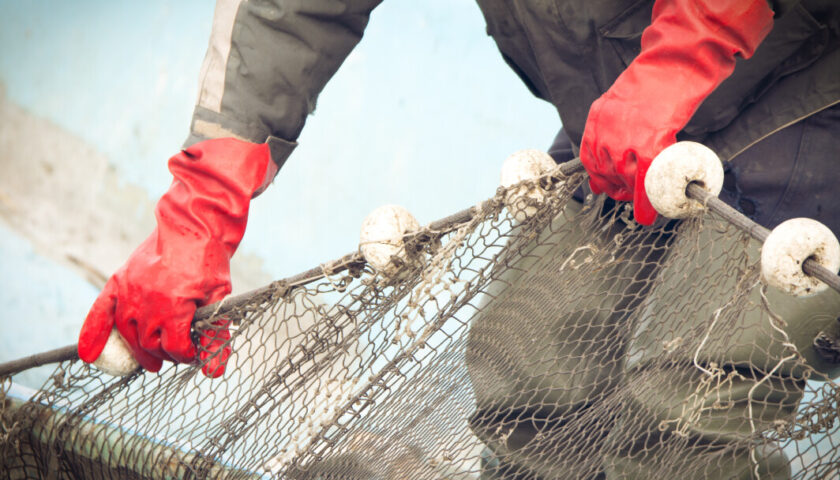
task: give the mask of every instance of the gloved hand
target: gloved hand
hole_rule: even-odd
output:
[[[80,358],[86,362],[94,362],[104,347],[112,328],[117,328],[141,366],[150,371],[159,371],[163,360],[190,362],[196,358],[196,349],[191,340],[191,323],[197,307],[218,301],[231,291],[229,261],[244,235],[250,201],[273,177],[277,170],[270,158],[268,144],[256,144],[229,138],[201,141],[170,158],[169,166],[175,180],[156,206],[157,227],[109,280],[90,310],[80,333],[78,348]],[[203,369],[205,376],[216,377],[222,375],[231,349],[222,345],[231,337],[223,321],[217,330],[208,330],[200,337],[202,361],[212,358]]]
[[[654,6],[651,25],[644,31],[641,40],[641,52],[606,92],[591,105],[581,144],[580,158],[590,177],[590,186],[595,194],[605,193],[619,201],[634,201],[634,217],[640,224],[651,225],[657,216],[644,191],[644,177],[652,160],[662,149],[676,142],[676,135],[688,122],[705,98],[734,71],[736,54],[748,59],[772,28],[773,13],[765,0],[657,0]]]

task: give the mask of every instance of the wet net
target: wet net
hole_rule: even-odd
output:
[[[441,229],[427,227],[411,236],[388,277],[371,269],[357,254],[323,266],[315,282],[278,282],[223,315],[233,323],[232,354],[223,378],[204,379],[198,365],[168,365],[158,374],[139,372],[115,379],[79,361],[62,363],[44,387],[27,402],[3,398],[0,476],[7,478],[446,479],[661,478],[840,478],[839,387],[833,380],[840,372],[840,294],[831,290],[799,300],[761,284],[757,242],[713,213],[682,221],[661,221],[652,227],[638,227],[628,206],[591,196],[582,204],[571,198],[585,176],[554,174],[528,186],[542,195],[521,196],[517,205],[505,207],[506,190],[472,209],[470,217]]]

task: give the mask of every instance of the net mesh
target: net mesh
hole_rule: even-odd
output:
[[[222,379],[204,379],[198,365],[168,365],[159,373],[113,378],[80,361],[62,363],[36,396],[25,402],[2,397],[1,470],[6,478],[49,478],[532,479],[569,478],[840,478],[840,434],[837,423],[840,388],[831,380],[840,373],[836,345],[840,332],[840,294],[830,291],[796,300],[761,284],[757,243],[712,213],[684,221],[661,221],[651,228],[635,225],[628,206],[590,197],[582,206],[571,197],[585,177],[555,175],[528,186],[543,195],[522,195],[518,204],[505,207],[506,190],[474,209],[474,218],[438,232],[427,228],[406,245],[410,260],[394,258],[398,273],[387,278],[361,263],[295,289],[280,281],[272,291],[224,315],[234,326],[231,357]]]

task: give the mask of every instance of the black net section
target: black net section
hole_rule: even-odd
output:
[[[123,378],[111,377],[82,362],[65,362],[35,397],[25,403],[3,397],[0,476],[10,478],[441,479],[669,479],[730,478],[747,479],[840,478],[840,437],[837,420],[840,390],[833,380],[840,373],[836,345],[840,336],[840,293],[830,290],[805,298],[794,298],[761,284],[758,243],[714,214],[642,228],[633,222],[629,206],[592,198],[582,205],[571,197],[585,177],[541,179],[512,206],[505,190],[474,209],[474,218],[438,232],[427,228],[407,243],[408,258],[393,257],[398,274],[386,277],[361,263],[295,289],[280,281],[274,290],[224,315],[233,324],[232,354],[223,378],[204,379],[198,365],[169,365],[157,374],[138,372]]]

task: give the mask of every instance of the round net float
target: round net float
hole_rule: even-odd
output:
[[[716,196],[721,192],[724,176],[723,166],[717,155],[709,148],[699,143],[687,141],[682,141],[667,147],[654,158],[645,176],[645,190],[652,205],[658,213],[668,218],[685,218],[702,212],[706,209],[701,203],[686,196],[686,189],[691,182],[699,183],[705,190]]]
[[[130,374],[138,368],[139,364],[134,358],[130,350],[122,337],[115,327],[110,334],[105,346],[99,356],[93,363],[96,368],[103,372],[113,376],[124,376]]]
[[[360,250],[365,259],[373,268],[387,276],[393,275],[400,269],[401,265],[393,261],[394,258],[399,259],[403,264],[411,261],[409,254],[404,247],[403,236],[407,234],[418,230],[420,226],[414,216],[403,207],[395,205],[384,205],[371,212],[363,221],[360,234]]]
[[[553,170],[557,165],[547,153],[534,149],[526,149],[515,152],[504,161],[501,171],[500,185],[508,189],[505,195],[504,204],[517,221],[522,222],[533,216],[537,211],[538,206],[546,200],[547,192],[535,180]]]
[[[834,273],[840,270],[840,243],[830,229],[818,221],[807,218],[796,218],[785,221],[774,228],[761,247],[761,271],[763,280],[769,285],[776,287],[789,294],[801,297],[813,295],[829,287],[819,280],[806,274],[802,269],[804,261],[810,258]]]

